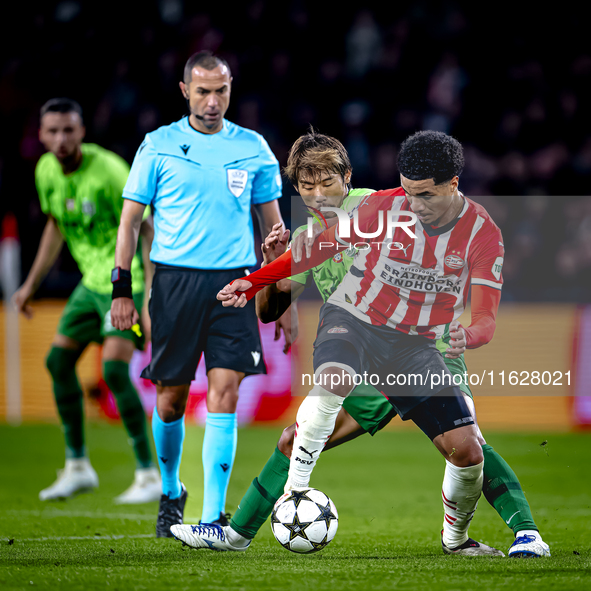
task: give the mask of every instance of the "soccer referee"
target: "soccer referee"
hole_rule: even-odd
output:
[[[150,302],[152,325],[152,359],[141,375],[157,385],[157,401],[152,420],[153,433],[162,476],[162,493],[156,529],[157,537],[171,537],[170,526],[182,522],[187,491],[178,478],[184,437],[184,414],[190,385],[203,352],[208,380],[206,427],[203,446],[204,492],[202,522],[225,524],[225,498],[236,450],[237,434],[236,410],[239,384],[246,375],[266,373],[254,307],[246,318],[238,309],[217,306],[216,293],[241,271],[256,263],[251,206],[255,207],[263,237],[278,223],[282,222],[277,200],[281,195],[281,179],[278,161],[261,135],[224,119],[230,99],[232,77],[226,61],[208,52],[199,52],[188,58],[180,88],[189,106],[190,115],[146,135],[135,157],[123,195],[125,201],[118,234],[113,283],[112,323],[117,329],[128,330],[139,318],[133,302],[130,269],[144,208],[153,205],[155,233],[150,258],[156,265]]]

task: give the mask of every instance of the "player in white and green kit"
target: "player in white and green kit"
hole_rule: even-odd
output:
[[[53,382],[53,390],[65,437],[66,449],[66,464],[55,483],[40,492],[40,500],[62,499],[98,486],[98,478],[86,455],[83,419],[83,394],[76,375],[75,364],[88,343],[102,343],[103,377],[116,398],[119,411],[135,452],[137,467],[133,485],[115,500],[120,503],[137,503],[157,500],[160,495],[160,475],[153,463],[143,407],[129,376],[129,364],[135,348],[144,345],[140,329],[121,332],[113,328],[110,319],[112,285],[111,278],[118,226],[123,204],[122,193],[130,168],[122,158],[98,145],[83,143],[84,133],[81,108],[77,103],[68,99],[52,99],[41,108],[40,139],[48,151],[38,162],[35,173],[36,184],[42,210],[48,217],[35,260],[26,280],[13,299],[15,306],[29,318],[33,314],[29,302],[58,256],[65,241],[82,274],[82,279],[68,300],[59,323],[46,363]],[[145,278],[151,281],[151,266],[145,274],[141,257],[136,255],[131,269],[134,279],[134,298],[138,310],[143,308]],[[151,220],[145,219],[146,254],[151,244]],[[149,318],[144,314],[144,330],[149,330]]]
[[[245,550],[271,512],[275,502],[283,493],[287,478],[295,428],[292,424],[283,433],[273,454],[258,477],[253,482],[244,496],[229,526],[219,529],[215,526],[175,526],[171,529],[177,538],[193,547],[223,550]],[[339,207],[347,212],[353,211],[372,190],[351,188],[351,165],[346,150],[338,140],[312,131],[297,140],[291,148],[285,172],[300,194],[306,205],[317,209],[321,207]],[[347,250],[307,272],[285,279],[260,291],[256,297],[257,316],[264,322],[272,322],[302,293],[308,283],[313,280],[325,302],[341,282],[352,264],[355,253]],[[484,456],[484,480],[483,491],[487,499],[514,532],[537,531],[530,509],[516,476],[500,455],[480,437]],[[387,424],[396,414],[392,406],[380,392],[368,384],[361,384],[355,388],[345,400],[336,422],[334,431],[324,449],[329,449],[365,433],[373,435]],[[464,375],[467,371],[464,359],[450,342],[449,324],[437,345],[452,375]],[[266,239],[263,249],[266,264],[284,252],[289,238],[289,232],[282,232],[278,225]],[[468,386],[462,382],[460,388],[468,398],[473,411],[472,394]],[[303,226],[294,231],[294,237],[307,229]],[[543,555],[531,551],[530,545],[529,555]]]

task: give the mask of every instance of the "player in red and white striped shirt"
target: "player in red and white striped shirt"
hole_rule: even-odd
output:
[[[447,375],[447,369],[433,342],[449,322],[453,346],[445,355],[456,358],[467,348],[476,348],[492,340],[502,284],[501,273],[504,250],[500,231],[483,208],[463,196],[457,188],[463,163],[462,146],[450,136],[435,132],[419,132],[403,143],[399,159],[401,188],[374,193],[360,204],[356,215],[347,224],[330,227],[316,238],[309,258],[301,257],[302,241],[275,262],[222,290],[218,296],[224,305],[243,306],[263,286],[315,266],[353,244],[361,251],[346,277],[323,308],[314,351],[314,370],[322,386],[315,386],[298,410],[296,434],[286,489],[307,486],[315,462],[332,429],[343,400],[353,388],[350,378],[368,372],[381,377],[382,391],[404,420],[411,419],[427,434],[447,460],[442,492],[445,512],[442,544],[446,553],[502,554],[469,538],[467,530],[481,492],[483,458],[478,429],[459,389],[450,380],[428,385],[429,375]],[[472,323],[465,329],[456,321],[463,311],[472,285]],[[419,382],[390,385],[385,380],[387,373],[420,376]]]
[[[489,294],[488,300],[499,300],[502,283],[501,273],[504,251],[500,230],[481,206],[457,194],[453,199],[448,217],[460,211],[451,221],[435,226],[428,223],[419,213],[440,198],[430,195],[407,197],[416,194],[416,182],[403,177],[401,188],[377,192],[366,198],[359,206],[357,232],[354,225],[351,240],[363,248],[355,259],[350,272],[327,302],[345,309],[364,322],[376,325],[385,325],[407,334],[436,338],[440,338],[446,324],[456,319],[463,313],[471,284],[495,290]],[[406,212],[414,211],[419,220],[415,227],[416,239],[411,239],[400,226],[388,237],[385,223],[382,231],[375,238],[362,238],[362,233],[378,233],[379,217],[399,211]],[[334,252],[341,246],[337,227],[335,227]],[[487,335],[479,334],[479,341],[473,344],[482,344]],[[318,252],[323,258],[327,251],[323,249]],[[376,208],[382,215],[376,217]]]

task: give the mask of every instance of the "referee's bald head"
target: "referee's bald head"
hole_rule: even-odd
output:
[[[231,79],[231,70],[226,60],[216,55],[209,51],[205,50],[203,51],[197,52],[190,56],[185,65],[183,77],[185,84],[190,84],[192,80],[192,72],[194,68],[199,67],[204,69],[210,71],[220,66],[224,66],[227,70],[227,74]]]

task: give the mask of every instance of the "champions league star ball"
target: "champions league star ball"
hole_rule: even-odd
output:
[[[320,491],[312,488],[293,490],[281,496],[276,502],[271,518],[271,525],[274,536],[281,545],[292,552],[303,554],[316,552],[326,547],[335,536],[338,526],[338,514],[335,506],[331,499]]]

